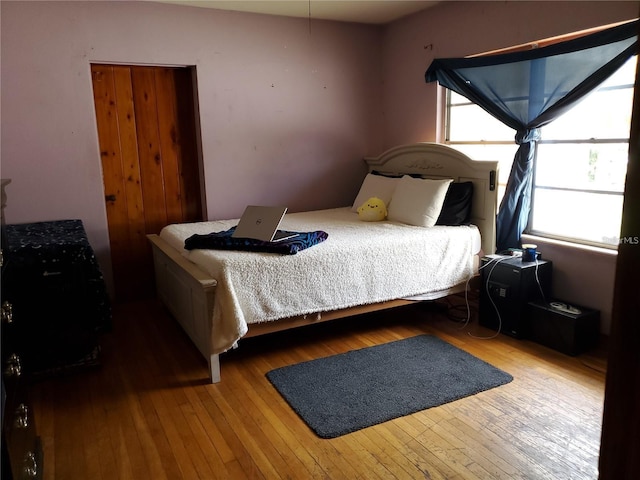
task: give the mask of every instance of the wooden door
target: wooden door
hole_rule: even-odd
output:
[[[166,224],[203,220],[198,156],[195,106],[191,68],[181,68],[93,64],[91,68],[110,242],[116,301],[120,302],[151,297],[154,293],[153,269],[151,251],[146,235],[159,232]]]

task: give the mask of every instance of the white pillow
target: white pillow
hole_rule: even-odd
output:
[[[362,184],[359,192],[350,211],[356,212],[359,207],[371,197],[377,197],[384,201],[386,207],[388,206],[396,186],[400,178],[394,178],[368,173]]]
[[[395,221],[417,226],[428,227],[434,226],[441,212],[445,197],[452,179],[439,180],[416,178],[405,175],[399,181],[393,194],[388,210],[387,220]]]

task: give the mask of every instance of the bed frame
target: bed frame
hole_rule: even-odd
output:
[[[364,159],[370,171],[393,174],[418,174],[430,178],[452,178],[457,182],[470,181],[474,184],[473,204],[471,222],[479,227],[482,238],[482,249],[484,253],[495,253],[495,221],[497,205],[497,161],[475,161],[463,154],[445,145],[433,143],[417,143],[393,148],[376,157],[368,157]],[[157,292],[159,298],[179,323],[208,362],[211,382],[216,383],[220,381],[220,355],[211,353],[211,322],[217,281],[185,258],[157,235],[147,235],[152,245]],[[414,303],[412,299],[397,299],[385,302],[283,319],[276,321],[250,324],[246,338],[311,324]],[[429,298],[439,298],[465,290],[465,284],[446,291],[436,292]]]

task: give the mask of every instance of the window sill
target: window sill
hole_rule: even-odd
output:
[[[618,251],[614,249],[611,249],[582,244],[575,243],[567,241],[533,235],[531,234],[522,234],[522,243],[530,243],[538,245],[545,244],[550,244],[562,247],[596,254],[608,257],[617,257]]]

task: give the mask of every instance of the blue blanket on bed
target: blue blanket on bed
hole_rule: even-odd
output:
[[[185,240],[185,244],[184,248],[188,250],[199,249],[211,249],[234,250],[286,254],[291,255],[320,243],[328,238],[328,234],[324,231],[302,232],[293,232],[283,231],[286,233],[298,234],[295,237],[277,242],[268,242],[246,238],[237,238],[231,237],[236,228],[233,227],[228,230],[220,232],[215,232],[203,235],[195,234]]]

